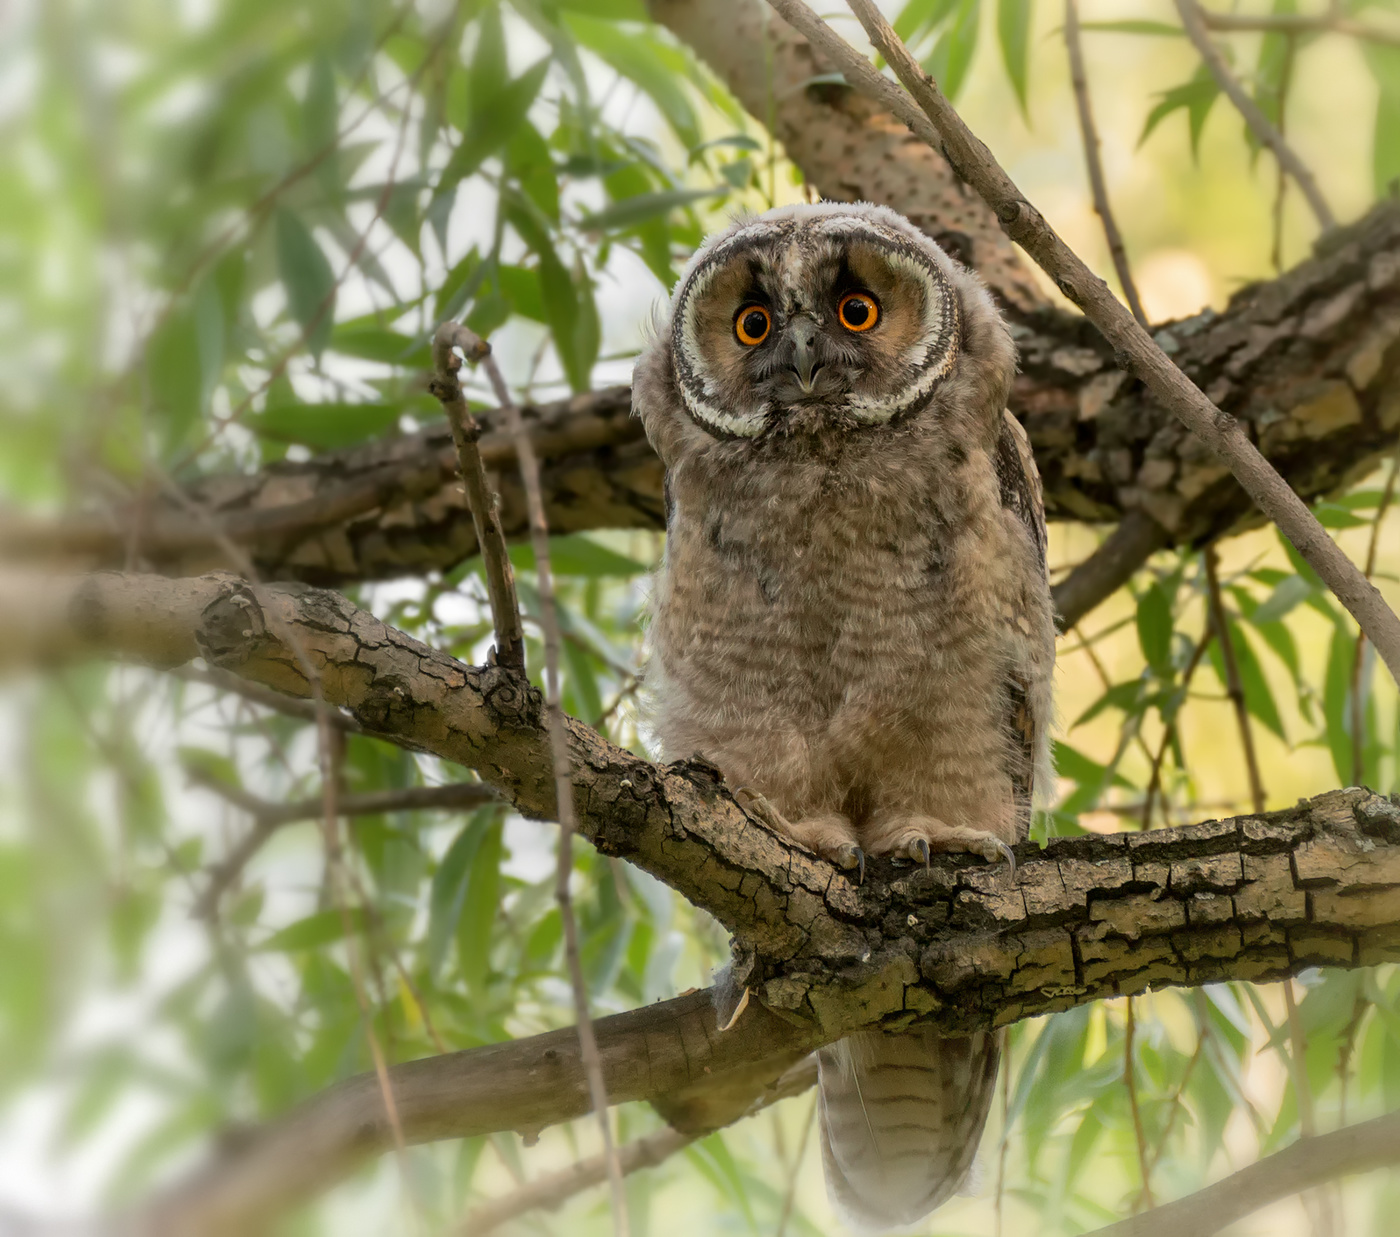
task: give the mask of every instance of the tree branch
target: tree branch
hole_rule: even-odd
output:
[[[1296,182],[1313,212],[1321,229],[1325,232],[1336,226],[1336,221],[1310,170],[1266,116],[1232,73],[1219,50],[1210,39],[1201,9],[1195,0],[1175,0],[1177,10],[1187,35],[1201,56],[1217,85],[1239,112],[1258,141],[1272,152],[1279,163]]]
[[[1202,8],[1201,14],[1205,27],[1227,33],[1274,33],[1288,35],[1313,35],[1333,33],[1390,46],[1400,46],[1400,33],[1355,20],[1336,12],[1319,15],[1289,14],[1249,14],[1221,13]]]
[[[898,1030],[917,1020],[954,1035],[1152,986],[1280,978],[1312,965],[1361,966],[1400,957],[1400,808],[1364,790],[1334,791],[1288,811],[1143,834],[1088,836],[1019,848],[1020,879],[966,856],[940,858],[927,870],[872,862],[864,885],[749,819],[710,766],[691,761],[657,768],[570,719],[569,737],[579,829],[603,853],[634,862],[716,917],[735,937],[724,1005],[744,989],[752,997],[732,1027],[720,1032],[708,992],[596,1023],[609,1099],[652,1099],[678,1129],[715,1129],[745,1112],[755,1094],[811,1049],[869,1025]],[[258,587],[225,575],[183,581],[112,574],[68,579],[36,578],[0,589],[0,646],[12,661],[102,653],[169,667],[194,657],[282,691],[305,695],[311,688],[290,640],[316,669],[326,701],[349,710],[366,731],[476,769],[527,815],[554,815],[553,771],[539,694],[507,666],[467,666],[392,629],[334,594],[298,586]],[[575,1029],[394,1068],[392,1088],[406,1142],[538,1126],[579,1116],[591,1107]],[[378,1084],[370,1076],[348,1082],[265,1130],[170,1206],[195,1208],[201,1225],[154,1229],[164,1233],[249,1232],[249,1218],[320,1188],[390,1143]]]
[[[509,1220],[533,1210],[555,1210],[569,1198],[606,1180],[608,1169],[604,1157],[600,1155],[578,1161],[564,1169],[528,1183],[513,1193],[488,1201],[469,1213],[458,1228],[459,1237],[484,1237]],[[683,1131],[668,1127],[622,1146],[619,1150],[622,1171],[627,1174],[658,1165],[699,1138],[701,1130]],[[799,1095],[817,1083],[816,1058],[809,1055],[783,1074],[775,1084],[760,1095],[747,1116],[780,1100]]]
[[[1299,1141],[1191,1195],[1094,1231],[1089,1237],[1210,1237],[1239,1219],[1271,1203],[1347,1175],[1400,1163],[1400,1112]]]
[[[1162,349],[1021,194],[985,145],[972,134],[929,76],[918,65],[871,0],[850,0],[872,41],[906,87],[904,92],[875,70],[869,61],[832,31],[802,0],[769,0],[784,17],[837,60],[849,80],[896,112],[915,134],[943,152],[953,166],[996,211],[1007,234],[1020,243],[1089,318],[1147,388],[1225,464],[1261,510],[1279,528],[1368,635],[1396,681],[1400,683],[1400,619],[1327,534],[1314,515],[1268,463],[1235,420],[1220,411]]]
[[[1065,0],[1064,33],[1085,156],[1085,161],[1095,212],[1099,215],[1116,273],[1125,298],[1135,318],[1144,328],[1149,326],[1131,271],[1124,243],[1111,208],[1101,160],[1100,142],[1093,115],[1083,58],[1077,0]]]

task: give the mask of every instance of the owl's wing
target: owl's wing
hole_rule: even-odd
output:
[[[1045,701],[1048,694],[1036,680],[1044,674],[1042,656],[1037,655],[1047,638],[1053,651],[1053,626],[1048,633],[1039,629],[1053,622],[1048,606],[1035,604],[1048,589],[1047,538],[1041,485],[1030,444],[1024,429],[1009,411],[1005,411],[994,460],[1002,506],[1025,526],[1035,551],[1035,579],[1028,581],[1019,604],[1008,617],[1016,638],[1026,641],[1026,657],[1009,673],[1006,690],[1011,775],[1018,817],[1028,829],[1035,786],[1035,777],[1049,720]]]

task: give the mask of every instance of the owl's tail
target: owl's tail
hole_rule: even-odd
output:
[[[893,1034],[865,1031],[821,1050],[818,1055],[823,1158],[828,1191],[838,1213],[856,1230],[878,1232],[916,1222],[956,1192],[971,1170],[992,1098],[1000,1054],[995,1033],[978,1033],[969,1038],[942,1039],[925,1030]]]

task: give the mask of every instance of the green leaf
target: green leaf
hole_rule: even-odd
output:
[[[458,925],[466,897],[472,863],[491,824],[490,814],[478,811],[462,828],[444,856],[433,877],[429,895],[429,919],[426,947],[427,964],[430,975],[438,975],[445,960],[448,948],[457,935]]]
[[[374,326],[342,323],[333,328],[328,347],[333,351],[348,356],[415,369],[427,368],[431,364],[430,347],[420,338]]]
[[[299,217],[285,208],[278,210],[276,217],[276,244],[279,275],[286,290],[290,314],[302,327],[309,351],[318,358],[333,328],[336,284],[331,266],[311,232]]]
[[[1099,697],[1092,705],[1071,724],[1071,730],[1091,720],[1110,707],[1119,709],[1129,714],[1136,712],[1141,704],[1141,698],[1143,685],[1138,679],[1112,686]]]
[[[1177,37],[1184,36],[1185,32],[1180,26],[1149,20],[1128,19],[1113,21],[1081,22],[1081,29],[1087,31],[1153,36],[1162,36]]]
[[[346,934],[347,920],[351,932],[358,933],[365,931],[367,920],[365,913],[361,908],[351,908],[343,913],[338,907],[314,913],[289,925],[264,940],[258,948],[264,952],[290,952],[317,949],[343,938]]]
[[[975,51],[980,27],[980,0],[958,0],[957,8],[948,27],[939,37],[934,49],[922,62],[923,67],[938,83],[947,97],[953,101],[959,92]]]
[[[1165,591],[1159,583],[1155,583],[1142,594],[1137,605],[1137,628],[1140,647],[1147,662],[1160,677],[1170,677],[1172,672],[1171,659],[1171,646],[1173,627],[1171,604]]]
[[[1291,575],[1280,581],[1268,598],[1255,609],[1250,619],[1256,626],[1270,623],[1281,619],[1291,611],[1297,604],[1311,595],[1315,590],[1314,585],[1300,575]]]
[[[1351,682],[1355,650],[1355,637],[1339,620],[1334,626],[1325,676],[1323,697],[1326,741],[1340,785],[1347,786],[1353,782],[1354,762],[1352,741]]]
[[[1018,100],[1023,116],[1029,125],[1027,93],[1028,85],[1028,57],[1031,27],[1033,0],[998,0],[997,29],[1004,63]]]
[[[489,957],[492,929],[500,909],[500,865],[503,855],[503,826],[500,820],[488,817],[467,878],[463,903],[457,921],[455,933],[459,968],[470,991],[479,995],[484,987],[489,969]]]
[[[649,96],[688,150],[700,145],[702,135],[694,111],[681,83],[688,74],[689,67],[683,54],[648,32],[626,31],[611,23],[574,12],[565,14],[565,24],[580,44],[639,87]]]
[[[338,196],[344,187],[340,174],[338,153],[334,148],[338,138],[339,110],[334,70],[329,56],[323,50],[314,59],[303,105],[304,150],[307,157],[318,160],[316,171],[317,178],[323,189],[331,196]]]
[[[503,87],[486,105],[474,108],[467,128],[439,178],[436,194],[439,198],[449,189],[476,172],[487,157],[502,151],[524,120],[543,84],[552,60],[546,56],[516,79]]]
[[[1372,172],[1374,191],[1377,197],[1387,196],[1393,183],[1400,179],[1400,48],[1363,40],[1360,44],[1367,66],[1378,88],[1378,93],[1373,133]]]
[[[647,220],[667,215],[674,209],[707,199],[725,196],[728,190],[718,188],[672,190],[646,193],[616,201],[594,214],[586,215],[580,222],[580,226],[587,231],[600,232],[625,230]]]
[[[1340,504],[1329,502],[1320,502],[1314,505],[1313,511],[1319,521],[1324,527],[1339,529],[1369,526],[1370,521],[1356,515],[1346,507]]]
[[[326,402],[316,404],[298,403],[272,404],[260,412],[246,414],[243,421],[261,437],[275,442],[303,444],[319,452],[352,445],[380,435],[396,426],[403,411],[398,404]]]
[[[602,577],[629,577],[644,573],[649,569],[646,565],[609,549],[583,534],[566,534],[551,537],[549,543],[550,564],[555,574],[563,576]],[[518,570],[532,571],[536,568],[533,547],[527,542],[517,542],[509,547],[509,557]]]
[[[437,293],[434,308],[434,318],[440,322],[456,318],[464,305],[474,297],[479,286],[487,271],[488,264],[483,262],[477,250],[473,248],[452,267]]]
[[[1161,121],[1174,112],[1183,109],[1187,110],[1193,159],[1197,155],[1200,135],[1210,111],[1219,93],[1219,88],[1208,69],[1202,64],[1190,81],[1163,93],[1159,102],[1151,111],[1146,119],[1138,144],[1142,145]]]
[[[1280,738],[1286,740],[1283,724],[1270,687],[1251,646],[1238,625],[1230,620],[1229,625],[1247,711]]]
[[[914,41],[917,36],[943,22],[953,10],[959,0],[909,0],[893,22],[893,29],[905,43]]]

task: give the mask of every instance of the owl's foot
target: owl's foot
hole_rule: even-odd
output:
[[[844,870],[858,869],[858,882],[863,884],[866,856],[860,846],[854,828],[848,818],[836,813],[810,817],[794,822],[788,820],[761,794],[746,786],[740,786],[734,792],[748,809],[774,831],[821,856]]]
[[[1007,861],[1014,880],[1016,868],[1014,852],[1004,840],[991,832],[950,825],[929,816],[911,816],[887,821],[871,830],[875,837],[868,840],[870,854],[915,861],[928,868],[932,853],[969,853],[979,855],[989,862]]]

